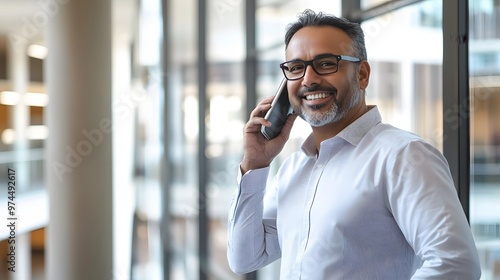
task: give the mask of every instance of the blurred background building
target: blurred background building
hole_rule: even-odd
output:
[[[384,121],[422,136],[441,150],[448,159],[460,199],[470,222],[480,255],[484,280],[500,279],[500,109],[500,0],[329,0],[249,0],[0,0],[0,223],[7,225],[10,218],[17,217],[14,235],[8,227],[0,226],[0,279],[148,279],[200,280],[209,279],[278,279],[279,261],[255,273],[237,277],[229,270],[226,259],[226,218],[241,155],[242,128],[257,101],[273,94],[283,76],[277,65],[285,59],[283,38],[286,25],[306,8],[346,17],[361,23],[365,31],[368,56],[373,73],[367,91],[368,103],[379,105]],[[309,132],[309,126],[298,119],[283,153],[273,163],[274,171],[284,157],[298,148]],[[16,241],[16,273],[9,272],[9,239],[13,235]],[[8,190],[11,172],[15,172],[15,197]],[[8,201],[15,202],[15,215],[10,215]]]

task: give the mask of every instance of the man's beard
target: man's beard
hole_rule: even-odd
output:
[[[307,106],[313,111],[304,111],[302,105],[298,109],[298,115],[313,127],[318,127],[337,122],[345,117],[350,110],[355,107],[359,100],[362,93],[360,89],[356,87],[356,83],[350,83],[350,94],[343,94],[340,99],[336,99],[332,105],[327,112],[323,113],[316,112],[320,109],[325,105]],[[337,90],[335,87],[325,88],[309,88],[308,91],[321,91],[330,92],[334,93],[334,97],[337,98]]]

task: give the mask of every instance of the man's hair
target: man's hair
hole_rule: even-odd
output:
[[[291,39],[297,31],[304,27],[311,26],[329,26],[341,29],[343,31],[352,39],[352,46],[344,46],[347,51],[352,51],[353,55],[363,60],[367,59],[364,37],[364,33],[359,24],[351,22],[346,19],[337,17],[333,15],[327,14],[320,12],[316,14],[316,13],[308,8],[298,15],[298,20],[295,22],[288,25],[285,36],[285,45],[287,48]],[[342,54],[351,55],[348,53],[344,53]]]

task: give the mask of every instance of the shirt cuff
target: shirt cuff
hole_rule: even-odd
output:
[[[243,174],[241,173],[241,167],[237,177],[237,182],[240,188],[240,192],[251,193],[256,193],[261,191],[265,189],[270,168],[269,166],[263,168],[250,170]]]

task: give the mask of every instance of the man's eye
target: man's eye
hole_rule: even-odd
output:
[[[331,68],[336,67],[337,63],[336,61],[331,61],[327,60],[325,61],[321,61],[317,63],[317,67],[324,68]]]
[[[303,71],[304,67],[304,66],[300,64],[301,65],[293,65],[289,66],[289,71],[292,72],[299,72]]]

